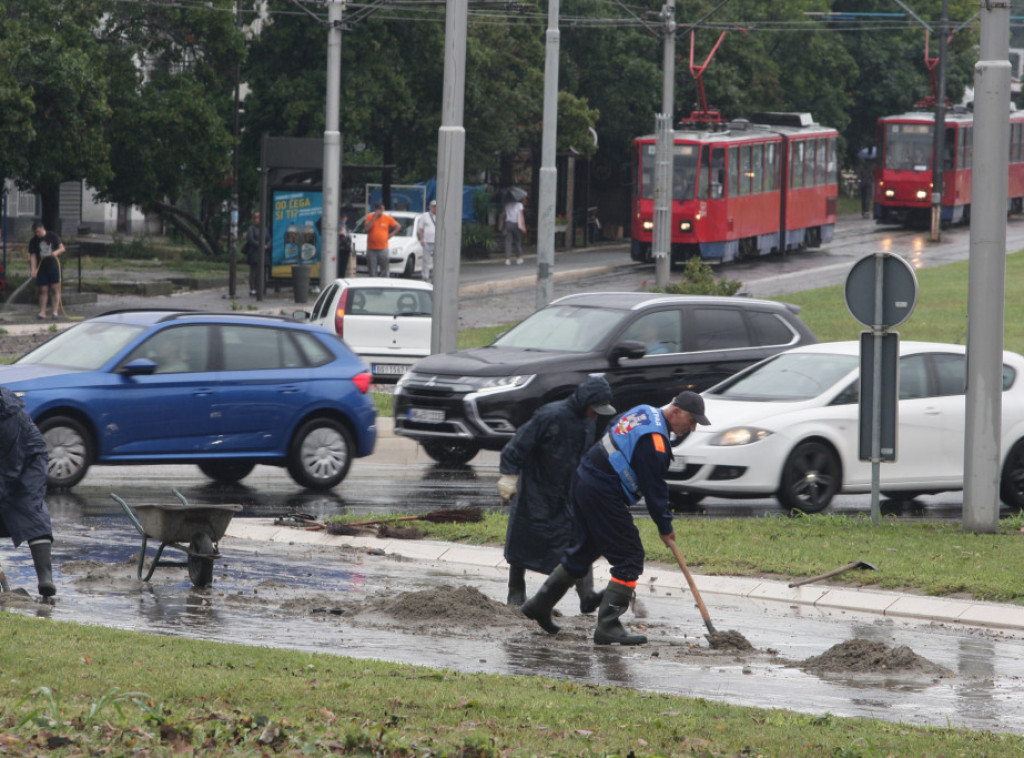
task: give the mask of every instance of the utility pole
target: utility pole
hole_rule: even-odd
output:
[[[328,12],[327,86],[322,181],[322,199],[323,203],[321,228],[322,232],[321,245],[320,282],[322,287],[337,278],[339,201],[341,173],[341,139],[339,127],[341,63],[343,0],[329,0]]]
[[[931,241],[936,242],[941,241],[941,201],[943,190],[943,162],[945,151],[945,77],[947,50],[948,24],[948,0],[942,0],[942,13],[939,31],[939,49],[937,67],[935,117],[935,130],[933,144],[933,171]]]
[[[240,64],[236,63],[234,78],[233,120],[233,144],[232,191],[230,212],[229,247],[229,297],[235,298],[236,294],[239,220],[239,150],[240,124],[239,111],[240,89]],[[241,15],[240,0],[235,1],[236,29],[241,31]]]
[[[673,116],[674,112],[675,56],[675,0],[668,0],[660,12],[664,23],[662,113],[656,115],[656,140],[654,206],[654,227],[652,231],[652,255],[655,261],[656,287],[663,289],[668,285],[670,276],[671,254],[672,190],[672,167],[674,140]]]
[[[998,532],[1002,381],[1002,358],[1004,323],[1009,134],[1010,84],[1009,42],[1010,3],[997,1],[982,4],[979,60],[975,67],[975,96],[972,207],[970,234],[967,349],[967,373],[964,479],[963,529],[979,533]]]
[[[536,308],[541,308],[548,304],[553,298],[554,238],[557,179],[556,154],[558,79],[559,75],[558,61],[560,38],[558,27],[559,15],[559,0],[548,0],[548,7],[543,102],[542,150],[539,183],[537,240],[538,262],[536,298]]]
[[[458,288],[460,264],[462,217],[462,198],[465,156],[465,129],[463,124],[468,13],[468,0],[446,0],[442,116],[438,139],[437,176],[438,206],[435,252],[433,307],[434,311],[431,328],[431,353],[449,352],[457,349],[458,312]]]

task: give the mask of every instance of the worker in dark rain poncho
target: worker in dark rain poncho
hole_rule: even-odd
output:
[[[52,534],[51,520],[45,501],[48,455],[46,444],[38,429],[24,409],[23,401],[6,387],[0,387],[0,536],[10,537],[15,547],[26,541],[30,548],[38,580],[39,595],[50,597],[57,594],[52,576],[51,552]]]
[[[573,474],[582,455],[594,441],[597,415],[614,415],[615,409],[610,405],[612,390],[604,377],[592,376],[583,382],[570,397],[543,405],[505,446],[501,454],[498,488],[504,502],[511,502],[504,552],[505,559],[509,563],[508,604],[519,607],[525,600],[525,569],[548,575],[559,563],[559,558],[578,539],[578,530],[571,513],[569,492]],[[591,613],[600,605],[601,595],[593,592],[593,573],[589,571],[575,582],[582,613]]]
[[[608,431],[585,453],[575,474],[571,488],[572,506],[583,537],[565,553],[540,590],[520,607],[524,614],[551,634],[560,631],[551,616],[553,608],[578,578],[588,572],[596,559],[603,555],[611,565],[611,578],[603,594],[593,639],[596,644],[640,645],[648,642],[645,636],[628,632],[618,620],[628,607],[644,565],[644,547],[629,508],[643,496],[650,517],[657,527],[661,540],[668,546],[674,545],[675,539],[665,477],[673,457],[669,434],[684,438],[700,424],[708,425],[703,398],[692,391],[682,391],[670,403],[660,408],[645,404],[629,409],[611,424]]]

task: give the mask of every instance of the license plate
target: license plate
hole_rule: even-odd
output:
[[[372,371],[374,374],[385,375],[402,375],[408,370],[409,366],[405,364],[373,364]]]
[[[440,423],[445,421],[445,414],[443,410],[430,409],[410,408],[408,411],[408,420],[413,421],[427,423]]]

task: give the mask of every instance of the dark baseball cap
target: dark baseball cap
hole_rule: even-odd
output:
[[[698,394],[692,391],[682,391],[673,400],[672,405],[689,412],[694,417],[698,424],[709,426],[710,422],[704,414],[705,410],[705,404],[703,398]]]

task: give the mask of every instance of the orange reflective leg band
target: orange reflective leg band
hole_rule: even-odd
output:
[[[637,585],[637,581],[625,581],[618,579],[612,576],[609,581],[613,582],[618,583],[622,585],[631,589],[635,589]]]

